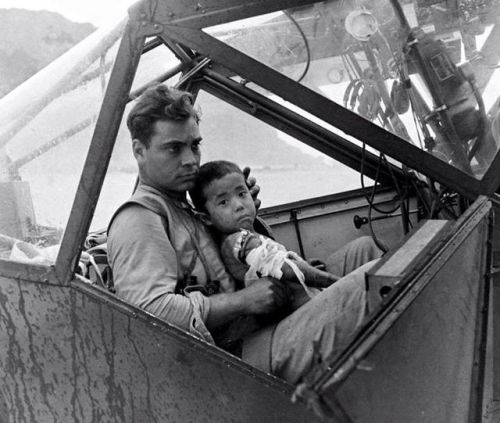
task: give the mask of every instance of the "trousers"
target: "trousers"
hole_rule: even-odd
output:
[[[367,302],[365,284],[365,272],[374,265],[382,253],[370,237],[361,237],[349,243],[326,259],[326,268],[329,272],[342,276],[340,280],[322,291],[278,323],[264,328],[246,337],[243,342],[242,359],[252,365],[294,384],[298,383],[312,368],[319,355],[323,359],[332,358],[344,350],[352,339],[352,335],[363,323],[367,315]]]

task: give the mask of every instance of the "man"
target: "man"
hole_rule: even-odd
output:
[[[274,279],[262,278],[245,288],[239,289],[226,271],[220,258],[218,248],[206,228],[186,200],[186,191],[193,187],[200,163],[200,148],[201,138],[198,118],[189,94],[158,85],[146,91],[129,114],[127,122],[132,138],[133,153],[137,161],[139,170],[139,185],[132,198],[120,207],[111,220],[108,233],[108,252],[118,296],[213,344],[215,338],[223,340],[234,324],[248,315],[268,315],[284,309],[290,300],[286,285]],[[313,366],[313,341],[320,346],[320,353],[325,356],[337,353],[345,347],[353,331],[359,327],[365,315],[365,296],[362,268],[352,273],[318,295],[301,308],[279,322],[243,336],[241,356],[245,361],[294,383]],[[380,255],[378,249],[364,240],[347,247],[336,255],[330,264],[337,274],[345,275],[359,265]]]

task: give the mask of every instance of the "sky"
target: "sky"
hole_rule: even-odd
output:
[[[98,27],[115,18],[117,14],[125,15],[127,8],[137,0],[0,0],[0,9],[9,8],[16,8],[36,10],[47,10],[57,12],[64,16],[68,19],[77,22],[89,22]]]

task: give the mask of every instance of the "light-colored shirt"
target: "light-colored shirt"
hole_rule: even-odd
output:
[[[213,344],[213,339],[205,324],[209,313],[209,299],[199,292],[192,292],[186,295],[175,294],[175,290],[180,274],[180,262],[186,258],[190,261],[195,252],[195,248],[189,248],[193,234],[197,237],[202,250],[214,251],[217,257],[209,257],[211,266],[218,269],[212,277],[221,280],[221,287],[223,292],[234,289],[232,279],[226,273],[216,247],[203,224],[190,213],[189,207],[171,207],[169,214],[171,221],[167,222],[170,235],[176,239],[172,242],[167,233],[162,216],[139,204],[129,203],[116,214],[109,228],[108,243],[108,254],[113,273],[114,283],[117,295],[131,303]],[[170,206],[173,202],[150,187],[140,186],[138,194],[164,201]],[[197,260],[192,273],[197,277],[197,281],[201,286],[207,283],[208,277],[201,260]],[[180,258],[173,244],[182,239],[184,248]]]

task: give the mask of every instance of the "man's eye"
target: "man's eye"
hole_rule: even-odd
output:
[[[167,148],[170,153],[176,154],[180,152],[180,147],[178,146],[171,146]]]
[[[248,192],[246,191],[241,191],[239,194],[240,197],[242,198],[246,198],[248,194]]]
[[[227,205],[228,203],[228,201],[226,200],[223,200],[219,201],[218,205],[223,206]]]
[[[200,150],[201,146],[201,141],[198,141],[193,143],[191,149],[192,147],[192,151],[198,152]]]

